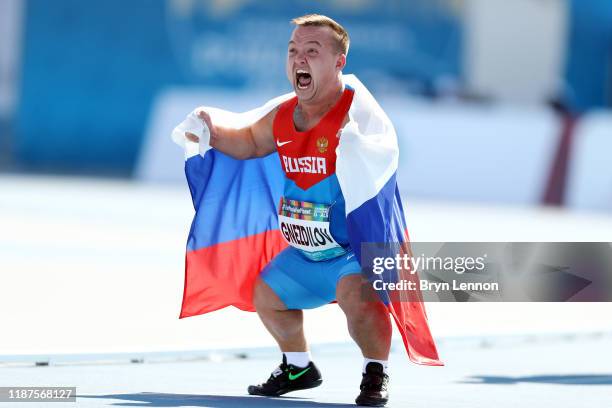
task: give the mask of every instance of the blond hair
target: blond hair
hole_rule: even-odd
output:
[[[327,27],[331,28],[334,34],[337,50],[341,53],[346,55],[349,49],[350,41],[348,33],[344,28],[344,27],[332,19],[324,15],[316,14],[308,14],[292,19],[291,23],[297,26],[304,26]]]

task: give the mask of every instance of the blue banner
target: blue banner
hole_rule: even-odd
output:
[[[366,83],[383,88],[403,88],[425,92],[440,78],[460,77],[461,34],[459,13],[452,1],[432,0],[345,2],[276,1],[260,2],[246,0],[229,2],[194,0],[149,1],[145,0],[86,2],[78,0],[31,0],[27,2],[21,91],[16,130],[16,151],[18,163],[24,168],[74,172],[96,172],[129,175],[138,154],[144,127],[155,96],[163,88],[173,85],[220,87],[227,89],[264,88],[280,92],[289,90],[284,68],[287,42],[292,30],[289,19],[307,13],[321,13],[331,16],[346,27],[352,39],[346,72],[358,74]]]

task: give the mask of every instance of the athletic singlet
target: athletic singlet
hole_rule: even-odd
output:
[[[307,131],[301,132],[295,129],[293,117],[297,102],[297,96],[280,105],[273,122],[273,133],[282,168],[285,174],[284,193],[279,204],[279,229],[289,244],[298,249],[308,258],[315,261],[330,259],[346,253],[348,249],[348,238],[346,227],[345,202],[335,173],[336,163],[336,150],[339,140],[339,134],[343,121],[351,106],[354,90],[347,86],[340,99],[323,117],[314,127]]]

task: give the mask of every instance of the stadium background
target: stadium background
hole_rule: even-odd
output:
[[[200,104],[221,104],[236,110],[257,106],[270,96],[289,90],[283,67],[290,17],[308,12],[322,12],[333,16],[348,27],[353,40],[346,72],[357,74],[379,99],[396,124],[402,150],[401,178],[405,193],[414,197],[523,204],[565,204],[569,207],[612,211],[612,176],[604,153],[612,150],[612,118],[608,109],[612,103],[612,5],[607,1],[522,0],[510,2],[476,0],[283,2],[173,0],[88,3],[75,0],[6,0],[2,2],[3,33],[0,37],[1,131],[1,170],[14,173],[93,175],[159,180],[181,179],[173,170],[178,153],[162,141],[193,100]]]
[[[397,127],[401,153],[399,175],[413,241],[612,241],[612,171],[609,158],[612,147],[612,3],[607,0],[452,0],[222,1],[184,0],[83,2],[79,0],[0,0],[0,326],[8,328],[0,341],[0,360],[55,360],[59,353],[145,352],[270,346],[270,339],[255,316],[230,309],[179,321],[185,238],[193,211],[182,171],[183,152],[169,141],[170,130],[196,105],[209,104],[235,110],[246,110],[290,89],[282,71],[290,18],[310,11],[329,14],[347,27],[353,39],[346,73],[354,73],[373,91]],[[531,304],[470,304],[428,303],[433,333],[438,338],[599,332],[610,334],[610,304],[547,303]],[[340,311],[330,306],[307,315],[308,334],[313,344],[349,341]],[[443,357],[451,359],[457,344],[443,342]],[[570,369],[588,371],[595,360],[586,359]],[[584,344],[570,343],[570,350],[584,349]]]

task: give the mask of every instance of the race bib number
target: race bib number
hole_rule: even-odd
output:
[[[316,261],[331,259],[346,253],[345,249],[335,241],[330,232],[330,206],[323,204],[319,204],[282,198],[279,210],[279,228],[283,236],[288,244],[302,251],[305,256],[310,259]]]

